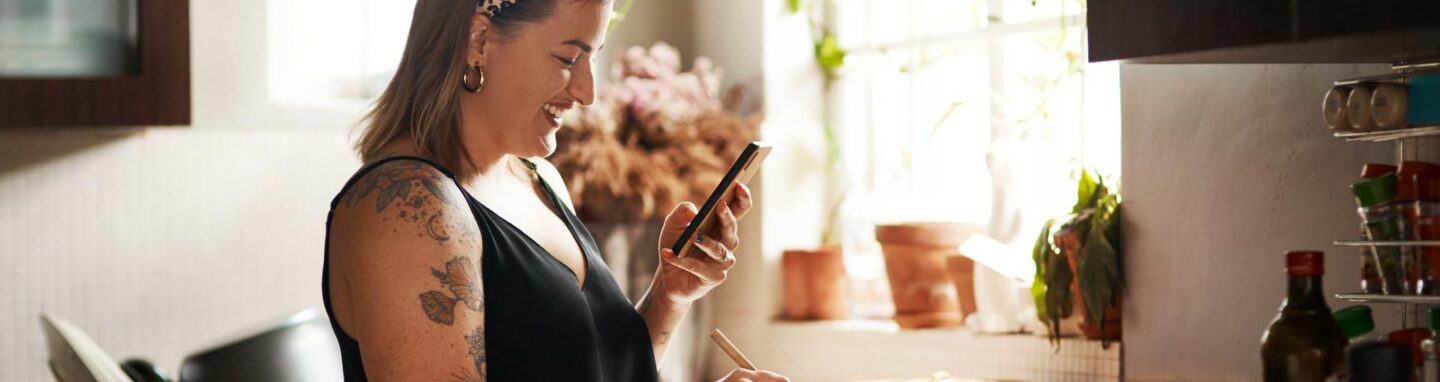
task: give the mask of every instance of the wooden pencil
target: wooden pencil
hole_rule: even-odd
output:
[[[724,352],[741,368],[749,370],[758,370],[723,333],[717,328],[712,332],[711,337]]]

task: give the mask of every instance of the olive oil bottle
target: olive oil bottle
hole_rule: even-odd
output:
[[[1286,269],[1289,279],[1287,296],[1282,305],[1279,313],[1262,336],[1263,375],[1265,381],[1318,381],[1343,380],[1347,372],[1345,351],[1348,341],[1325,301],[1322,285],[1323,268],[1323,253],[1316,251],[1291,251],[1286,254]]]

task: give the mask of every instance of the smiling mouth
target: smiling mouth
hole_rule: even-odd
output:
[[[562,107],[546,103],[542,108],[548,117],[557,123],[561,120],[561,115],[566,111],[571,108],[568,106]]]

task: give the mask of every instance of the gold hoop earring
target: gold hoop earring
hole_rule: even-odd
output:
[[[470,67],[467,67],[462,73],[462,87],[467,91],[471,93],[477,93],[485,86],[485,75],[482,67],[478,63]],[[477,74],[477,84],[471,86],[470,73],[473,69]]]

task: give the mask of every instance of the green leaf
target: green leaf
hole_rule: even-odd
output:
[[[1054,255],[1054,251],[1050,243],[1050,233],[1054,220],[1052,219],[1046,221],[1034,245],[1032,252],[1032,258],[1036,266],[1036,271],[1031,288],[1031,295],[1037,310],[1037,317],[1044,322],[1048,322],[1049,314],[1046,301],[1046,270],[1048,259]]]
[[[958,108],[964,104],[962,101],[954,101],[948,105],[946,109],[942,114],[941,118],[937,121],[930,132],[929,137],[932,140],[944,124]]]
[[[826,31],[821,39],[815,42],[814,52],[817,62],[828,77],[833,78],[838,77],[839,69],[843,67],[846,55],[846,51],[838,45],[838,41],[832,33]]]
[[[841,146],[836,133],[832,125],[827,121],[821,124],[823,136],[824,136],[829,164],[833,167],[839,164],[842,158],[841,155]]]
[[[809,2],[805,0],[788,0],[787,3],[789,12],[794,13],[799,13],[803,9],[807,8]]]
[[[1079,213],[1089,205],[1099,185],[1087,170],[1082,170],[1081,179],[1080,179],[1077,192],[1077,201],[1071,213]]]
[[[1103,230],[1093,230],[1086,246],[1082,250],[1077,265],[1080,289],[1086,309],[1086,319],[1093,323],[1102,323],[1105,317],[1105,310],[1113,300],[1119,276],[1119,261],[1118,256],[1105,234]]]
[[[624,0],[624,2],[620,4],[619,8],[612,13],[611,19],[607,25],[607,33],[613,32],[625,19],[633,4],[633,0]]]

